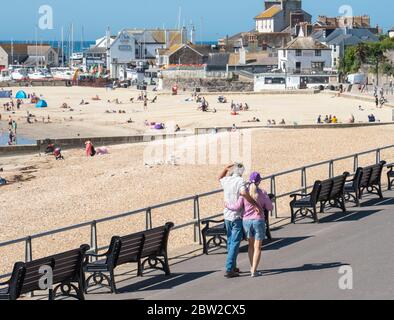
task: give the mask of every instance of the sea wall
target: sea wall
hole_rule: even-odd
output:
[[[192,78],[179,78],[175,79],[169,78],[163,78],[163,90],[170,90],[174,84],[178,85],[180,91],[192,91],[199,87],[202,92],[251,92],[254,90],[254,86],[253,82],[241,81],[230,79],[226,79]]]

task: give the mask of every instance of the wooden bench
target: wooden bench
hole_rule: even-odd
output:
[[[344,190],[345,194],[345,200],[348,202],[354,202],[357,207],[360,206],[360,184],[363,173],[363,168],[358,168],[355,174],[352,179],[346,181]]]
[[[333,178],[322,181],[316,181],[311,192],[308,194],[293,194],[289,196],[293,199],[290,203],[291,215],[291,222],[295,223],[298,214],[306,218],[310,212],[310,214],[315,223],[319,222],[317,211],[317,206],[320,202],[320,211],[322,214],[327,206],[331,207],[340,208],[344,212],[346,212],[344,191],[345,182],[350,173],[346,172],[341,175]]]
[[[0,282],[0,287],[4,287],[0,289],[0,300],[16,300],[20,297],[23,283],[26,271],[25,264],[22,262],[16,262],[14,266],[10,279],[4,282]]]
[[[107,286],[103,282],[107,282],[112,293],[117,293],[114,271],[118,266],[130,263],[137,263],[137,276],[143,276],[144,266],[147,262],[151,268],[159,269],[164,271],[166,275],[170,275],[170,271],[167,252],[169,232],[173,228],[174,224],[170,222],[164,226],[141,232],[121,237],[117,236],[112,237],[108,250],[102,254],[96,254],[90,253],[86,255],[86,260],[83,268],[85,273],[92,273],[86,280],[85,293],[90,285],[89,284]],[[104,259],[92,262],[89,262],[89,258]],[[160,263],[162,267],[157,266]]]
[[[353,184],[351,189],[349,186],[345,187],[346,199],[353,198],[351,199],[358,198],[356,202],[358,206],[360,204],[359,200],[362,199],[365,190],[371,194],[375,194],[379,196],[379,198],[383,199],[382,187],[381,180],[383,171],[386,161],[382,161],[377,164],[362,168],[358,168],[356,174],[355,178],[358,178],[354,181],[352,180]]]
[[[54,300],[60,292],[59,296],[71,297],[80,300],[84,300],[83,287],[84,289],[84,279],[82,269],[83,262],[86,252],[89,248],[89,245],[84,245],[79,248],[51,256],[24,263],[20,262],[16,263],[11,278],[8,282],[8,288],[5,297],[8,295],[9,300],[17,300],[21,295],[38,291],[42,291],[40,284],[40,280],[44,275],[39,272],[41,267],[46,266],[51,267],[53,277],[52,281],[54,288],[49,288],[48,296],[49,300]]]
[[[203,243],[203,253],[208,255],[210,247],[218,247],[227,246],[227,231],[223,219],[219,220],[211,220],[207,219],[200,222],[205,226],[201,231]],[[269,218],[269,212],[266,210],[264,210],[264,213],[266,225],[266,236],[268,240],[272,240],[270,229]],[[269,194],[270,199],[273,200],[275,195]],[[243,236],[243,240],[247,240],[244,232]]]

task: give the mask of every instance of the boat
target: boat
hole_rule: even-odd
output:
[[[75,74],[75,70],[65,67],[60,67],[56,68],[51,68],[51,72],[54,79],[57,80],[73,80],[74,74]]]
[[[26,68],[16,68],[11,71],[11,78],[14,80],[26,80],[28,77],[28,73]]]
[[[37,69],[29,73],[28,74],[28,78],[31,80],[48,80],[53,79],[52,75],[47,70],[43,69]]]

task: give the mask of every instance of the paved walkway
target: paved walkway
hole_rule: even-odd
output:
[[[172,276],[166,277],[156,272],[148,274],[142,278],[136,278],[134,273],[118,275],[128,270],[124,268],[117,270],[117,280],[120,294],[114,295],[97,292],[87,295],[86,299],[137,299],[182,300],[194,299],[198,300],[225,299],[235,300],[242,299],[385,299],[394,299],[394,192],[386,192],[384,201],[367,196],[360,209],[349,206],[348,214],[331,211],[321,215],[321,224],[312,224],[304,220],[295,225],[287,225],[273,231],[274,240],[264,246],[262,267],[264,276],[252,279],[246,271],[240,278],[226,279],[223,275],[225,255],[224,251],[217,251],[208,256],[200,256],[178,263],[171,262]],[[353,270],[353,290],[343,290],[339,289],[339,267],[349,264]],[[245,246],[243,246],[238,261],[241,270],[248,271],[249,265]],[[135,266],[129,265],[130,270]]]

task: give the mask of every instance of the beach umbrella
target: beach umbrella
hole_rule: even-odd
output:
[[[25,93],[27,92],[25,92],[21,90],[22,91],[18,91],[16,94],[15,98],[18,99],[27,99],[28,97],[29,96]]]
[[[44,100],[39,100],[37,104],[36,103],[36,108],[44,108],[48,106],[46,101]]]

